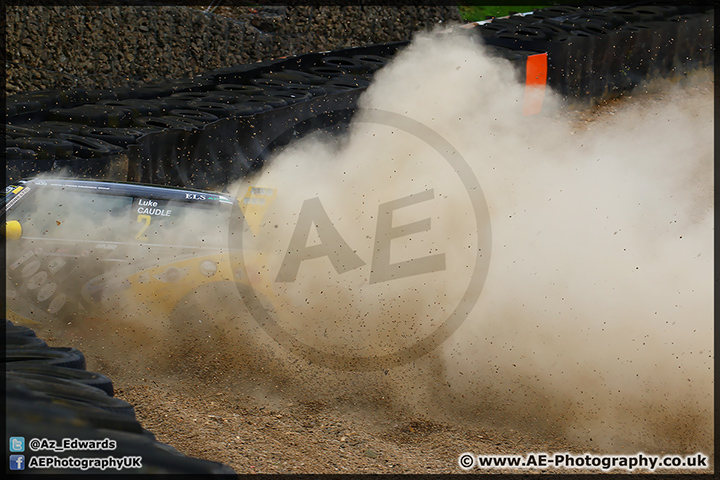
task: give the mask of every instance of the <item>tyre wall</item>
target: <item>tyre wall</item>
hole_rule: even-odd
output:
[[[674,5],[657,2],[646,5],[640,3],[627,6],[597,7],[557,6],[529,13],[476,24],[475,30],[487,44],[517,50],[528,50],[548,53],[548,66],[547,83],[565,97],[568,102],[582,106],[630,90],[649,78],[659,76],[682,76],[694,69],[710,65],[713,61],[714,9],[707,6]]]
[[[9,96],[6,105],[6,183],[42,172],[61,171],[74,176],[212,189],[243,176],[261,167],[268,153],[308,131],[334,123],[346,123],[352,115],[356,99],[372,79],[373,74],[409,42],[405,40],[221,67],[190,78],[156,81],[140,85],[100,89],[54,89]],[[520,79],[530,82],[529,67],[542,74],[541,85],[548,84],[573,105],[587,105],[630,90],[652,76],[679,76],[713,63],[714,10],[709,7],[635,4],[622,7],[555,7],[466,26],[461,30],[483,41],[491,52],[510,60]],[[316,124],[326,113],[325,125]],[[539,58],[544,68],[537,68]]]
[[[404,41],[299,55],[291,57],[217,69],[190,79],[145,84],[141,86],[99,90],[74,89],[41,91],[9,97],[6,106],[6,182],[48,171],[64,171],[72,176],[201,188],[211,188],[223,185],[261,167],[264,159],[273,150],[315,128],[349,121],[358,97],[370,83],[375,72],[390,60],[395,53],[410,42]],[[524,78],[525,64],[533,52],[491,47],[498,55],[509,59],[517,68],[519,78]],[[337,112],[324,120],[323,113]]]
[[[86,371],[85,358],[81,351],[70,347],[50,347],[30,329],[5,320],[4,326],[6,343],[4,348],[6,417],[6,452],[11,452],[5,473],[29,469],[44,473],[88,473],[197,474],[236,475],[228,465],[186,456],[170,446],[157,441],[152,433],[144,429],[137,420],[133,405],[114,397],[112,380],[102,374]],[[79,442],[91,440],[99,443],[96,448],[80,448],[76,445],[63,445],[63,439]],[[53,456],[53,464],[34,463]],[[108,457],[112,457],[126,463],[110,463]]]

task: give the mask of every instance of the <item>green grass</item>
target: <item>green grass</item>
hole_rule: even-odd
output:
[[[523,13],[551,6],[553,4],[545,4],[547,5],[531,6],[526,5],[514,6],[505,5],[499,6],[476,6],[478,5],[470,6],[459,5],[459,8],[464,20],[470,22],[485,20],[489,17],[501,17],[509,15],[512,13]]]

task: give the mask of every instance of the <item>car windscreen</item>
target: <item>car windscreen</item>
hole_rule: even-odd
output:
[[[220,247],[227,243],[227,228],[229,209],[224,205],[157,199],[142,196],[103,194],[67,188],[38,188],[15,205],[7,214],[6,220],[16,220],[20,222],[24,238],[33,238],[84,241],[92,241],[210,247]]]

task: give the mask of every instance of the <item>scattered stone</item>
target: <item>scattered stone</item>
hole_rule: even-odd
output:
[[[220,7],[206,12],[207,7],[158,6],[125,6],[105,7],[20,5],[6,7],[6,92],[13,92],[73,87],[103,89],[140,85],[161,77],[180,79],[222,67],[305,53],[411,39],[414,33],[437,25],[462,21],[458,7],[308,6]],[[117,59],[110,69],[105,62],[107,58]],[[66,75],[53,75],[53,70]]]

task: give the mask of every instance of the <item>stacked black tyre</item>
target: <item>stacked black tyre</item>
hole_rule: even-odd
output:
[[[517,15],[480,24],[474,29],[486,44],[518,50],[542,51],[548,54],[548,84],[563,95],[569,103],[577,103],[581,106],[600,101],[633,89],[649,78],[660,76],[682,76],[697,68],[712,65],[713,57],[714,8],[708,5],[684,5],[656,2],[652,4],[637,3],[625,6],[600,7],[596,6],[557,6],[535,11],[527,15]]]
[[[218,69],[192,79],[158,82],[135,88],[33,92],[8,97],[6,108],[6,183],[44,172],[63,172],[70,176],[208,189],[228,184],[262,167],[271,150],[319,125],[313,120],[334,112],[328,121],[347,122],[353,113],[360,93],[368,86],[375,73],[410,42],[397,42],[304,55]],[[625,6],[599,7],[557,6],[477,24],[473,29],[459,29],[479,37],[494,53],[510,60],[521,71],[530,53],[547,53],[547,84],[572,103],[586,105],[629,90],[653,76],[682,76],[697,68],[712,65],[714,46],[714,8],[706,6],[633,3]]]
[[[36,473],[156,473],[175,474],[182,473],[235,475],[234,470],[224,464],[185,456],[170,446],[159,442],[138,422],[132,405],[114,396],[112,381],[106,376],[85,370],[85,357],[79,350],[68,347],[50,347],[30,329],[5,320],[6,346],[4,356],[6,371],[6,450],[11,456],[6,468],[7,472],[19,470]]]
[[[285,123],[299,111],[314,110],[327,103],[352,108],[358,92],[368,86],[375,71],[382,67],[406,42],[339,50],[323,54],[312,54],[220,69],[192,79],[150,84],[136,88],[91,91],[79,90],[36,92],[11,96],[7,101],[6,150],[6,184],[44,172],[61,172],[68,176],[202,188],[213,188],[237,179],[262,166],[261,154],[277,135],[266,130],[259,135],[271,137],[259,141],[257,125]]]
[[[15,95],[8,99],[6,134],[6,184],[44,172],[61,172],[68,176],[208,189],[228,184],[261,168],[273,150],[317,128],[329,128],[334,123],[347,123],[356,109],[356,99],[369,85],[375,73],[409,42],[394,42],[364,47],[342,49],[214,70],[196,78],[151,84],[142,87],[99,91],[78,90],[41,92]],[[522,69],[524,58],[504,48],[491,47],[497,55],[505,57]]]

